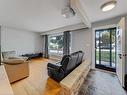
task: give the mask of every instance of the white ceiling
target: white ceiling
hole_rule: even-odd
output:
[[[127,0],[115,0],[117,1],[117,5],[113,10],[105,12],[102,12],[100,8],[101,6],[102,5],[107,2],[112,0],[81,0],[82,2],[82,4],[86,12],[88,17],[89,17],[90,22],[94,22],[103,20],[119,16],[127,14]]]
[[[69,19],[64,18],[61,14],[62,7],[63,9],[64,7],[64,0],[0,0],[0,24],[4,26],[17,28],[21,29],[25,29],[26,30],[39,32],[43,31],[47,31],[61,27],[62,27],[74,24],[81,23],[80,17],[76,16]]]
[[[31,31],[41,32],[42,31],[47,31],[70,25],[76,24],[82,22],[79,16],[76,15],[76,16],[69,19],[64,18],[61,14],[61,10],[64,6],[64,0],[0,0],[0,25],[4,26],[11,27],[28,30]],[[100,6],[110,0],[81,0],[84,8],[88,17],[89,17],[90,22],[93,22],[102,20],[118,16],[122,15],[127,13],[127,0],[117,0],[117,6],[112,10],[108,12],[103,12],[100,10]]]

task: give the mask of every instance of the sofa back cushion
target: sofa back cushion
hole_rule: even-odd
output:
[[[61,66],[62,70],[65,72],[66,69],[69,62],[71,58],[70,55],[64,55],[63,59],[62,57]]]
[[[4,60],[6,60],[10,58],[11,57],[12,57],[16,56],[16,52],[14,51],[5,51],[7,52],[2,52],[3,61]]]
[[[63,62],[67,62],[66,61],[69,56],[70,55],[64,55],[61,61],[60,65],[63,65],[65,63]]]
[[[76,53],[74,53],[70,55],[70,59],[66,69],[66,73],[70,73],[76,66],[77,58],[78,58],[78,54]]]
[[[82,51],[78,51],[78,57],[76,65],[80,65],[83,59],[84,53]]]
[[[77,65],[79,65],[82,61],[82,60],[84,53],[80,51],[76,52],[75,52],[70,55],[67,55],[63,56],[63,58],[61,62],[61,66],[62,70],[66,73],[65,74],[71,73],[70,72],[77,67]]]

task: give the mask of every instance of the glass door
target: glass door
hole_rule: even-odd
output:
[[[96,35],[95,40],[95,57],[96,61],[95,64],[96,62],[95,67],[98,68],[103,69],[111,71],[114,71],[115,73],[116,69],[116,28],[109,28],[111,29],[106,29],[96,30],[95,34],[96,33],[95,37]]]

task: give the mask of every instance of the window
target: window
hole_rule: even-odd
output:
[[[49,46],[48,44],[49,54],[52,55],[57,55],[55,54],[59,55],[63,55],[63,34],[58,34],[54,35],[49,35],[48,39],[49,43],[48,42]]]

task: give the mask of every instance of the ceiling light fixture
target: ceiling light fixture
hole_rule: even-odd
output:
[[[70,4],[70,0],[65,0],[64,8],[62,9],[61,13],[63,17],[68,18],[75,16],[75,11],[71,8]]]
[[[74,10],[72,8],[68,7],[67,7],[63,9],[62,10],[62,16],[66,18],[69,18],[74,16],[75,14]]]
[[[113,0],[114,1],[110,1],[106,3],[101,6],[101,10],[104,12],[112,10],[116,5],[117,2]]]

